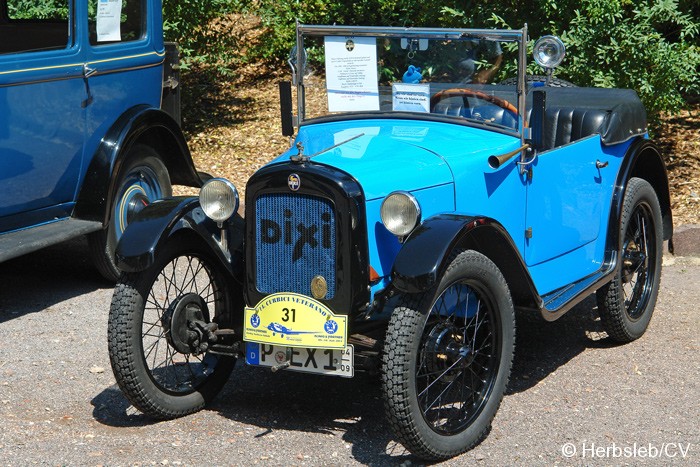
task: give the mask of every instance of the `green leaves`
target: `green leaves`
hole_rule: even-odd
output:
[[[618,0],[583,0],[563,38],[567,46],[567,58],[560,73],[580,85],[633,88],[638,92],[644,103],[652,123],[656,123],[660,113],[678,111],[685,103],[684,94],[700,94],[700,61],[697,41],[700,22],[689,14],[679,11],[677,0],[661,0],[654,2],[629,2]]]
[[[438,0],[431,2],[415,0],[359,0],[352,2],[333,0],[280,1],[276,0],[164,0],[166,38],[179,41],[186,55],[186,62],[203,61],[224,69],[231,63],[243,64],[258,61],[283,61],[294,42],[296,20],[309,24],[348,24],[361,25],[502,28],[521,28],[527,21],[531,38],[535,39],[545,34],[560,34],[567,47],[567,58],[556,74],[581,86],[626,87],[637,89],[653,122],[661,111],[675,111],[684,105],[686,96],[700,94],[700,8],[695,0]],[[266,31],[256,43],[239,45],[225,27],[212,27],[216,20],[232,12],[259,16]],[[527,72],[540,73],[531,60]],[[34,4],[28,0],[14,0],[14,4]],[[516,64],[504,63],[502,72]]]
[[[16,20],[20,19],[59,20],[66,20],[68,17],[68,0],[46,0],[39,2],[35,0],[9,0],[7,3],[8,17]]]

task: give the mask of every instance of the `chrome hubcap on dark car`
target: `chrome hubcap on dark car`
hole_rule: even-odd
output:
[[[118,197],[114,207],[114,214],[116,221],[116,227],[115,231],[117,240],[119,239],[126,228],[136,215],[153,200],[162,199],[163,193],[157,176],[149,167],[137,167],[128,174],[122,186],[122,190]]]

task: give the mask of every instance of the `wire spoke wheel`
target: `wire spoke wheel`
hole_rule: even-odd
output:
[[[196,351],[182,352],[173,347],[173,333],[178,332],[173,326],[173,322],[176,317],[174,311],[182,298],[194,294],[202,298],[205,308],[201,311],[206,321],[210,321],[208,309],[215,309],[217,302],[221,300],[221,292],[216,290],[212,278],[212,273],[200,259],[194,256],[181,256],[174,259],[163,268],[156,278],[146,300],[143,314],[141,339],[144,359],[149,372],[157,384],[165,390],[175,393],[190,393],[215,370],[218,357],[196,353]],[[187,326],[186,322],[178,322],[179,326]],[[189,329],[181,329],[178,331],[188,333]]]
[[[656,254],[653,242],[654,233],[649,231],[650,226],[654,225],[650,207],[645,204],[641,204],[636,207],[625,235],[622,259],[622,287],[625,309],[632,320],[639,319],[649,299],[653,284],[653,273],[650,269],[649,258],[654,258]]]
[[[448,435],[460,432],[478,415],[493,386],[497,374],[498,356],[494,351],[498,346],[493,309],[490,299],[481,295],[468,283],[458,283],[450,286],[442,293],[431,309],[426,321],[416,373],[416,381],[418,400],[424,418],[435,432]]]
[[[232,303],[223,272],[204,250],[185,241],[171,241],[158,253],[155,265],[143,272],[123,275],[115,290],[112,302],[108,332],[110,357],[116,380],[131,403],[141,411],[155,418],[173,418],[197,411],[216,395],[227,380],[235,363],[235,358],[209,352],[210,335],[221,324],[229,325]]]
[[[628,183],[623,202],[623,208],[620,226],[620,238],[619,271],[611,282],[597,291],[598,307],[602,323],[611,338],[619,342],[629,342],[638,338],[646,331],[654,310],[660,282],[662,253],[662,242],[661,211],[656,193],[649,183],[639,178],[632,178]]]
[[[485,437],[502,399],[510,372],[514,347],[514,311],[509,291],[504,278],[494,263],[479,253],[467,250],[456,255],[442,276],[439,283],[424,294],[402,296],[390,319],[383,356],[382,376],[387,415],[396,436],[411,452],[427,460],[439,460],[455,456],[471,448]]]

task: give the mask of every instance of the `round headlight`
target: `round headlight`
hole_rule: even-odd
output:
[[[406,192],[399,191],[389,194],[382,203],[380,212],[382,221],[386,228],[393,234],[400,237],[406,236],[419,224],[421,214],[420,207],[414,196]]]
[[[200,190],[199,199],[202,209],[209,218],[217,222],[222,222],[228,219],[237,211],[239,204],[239,196],[236,188],[230,181],[220,178],[215,178],[207,181]]]
[[[549,35],[548,36],[544,36],[537,40],[534,46],[533,55],[536,62],[542,67],[546,69],[551,69],[557,67],[562,61],[565,55],[565,44],[557,37]]]

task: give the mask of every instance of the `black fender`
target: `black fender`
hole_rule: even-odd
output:
[[[137,143],[147,144],[158,152],[168,170],[172,183],[196,187],[201,187],[202,183],[193,163],[192,157],[180,128],[173,118],[162,110],[145,105],[140,105],[130,109],[120,116],[104,136],[90,163],[77,200],[74,217],[85,220],[97,221],[107,226],[120,170],[128,162],[126,159],[132,146]]]
[[[487,217],[440,214],[427,219],[407,237],[395,260],[392,271],[392,284],[400,291],[406,293],[419,293],[426,292],[437,283],[451,260],[451,254],[462,249],[469,249],[477,251],[490,258],[502,272],[509,286],[514,302],[517,306],[539,308],[541,301],[535,287],[515,244],[503,226],[495,220]]]
[[[206,216],[200,206],[198,197],[174,197],[154,202],[140,211],[124,232],[117,246],[116,259],[118,267],[124,272],[136,272],[145,270],[153,264],[156,256],[165,243],[176,236],[184,241],[201,241],[210,248],[213,255],[238,283],[242,285],[244,220],[237,213],[223,225],[226,230],[226,250],[222,249],[218,242],[221,237],[221,230],[216,223]]]
[[[624,157],[622,165],[618,173],[613,193],[606,246],[606,250],[612,250],[616,252],[620,249],[619,226],[622,213],[624,195],[629,179],[633,177],[641,178],[649,182],[656,192],[660,205],[662,215],[663,239],[669,241],[669,248],[672,252],[672,245],[673,225],[667,169],[659,150],[657,146],[649,139],[638,137],[629,147]]]

